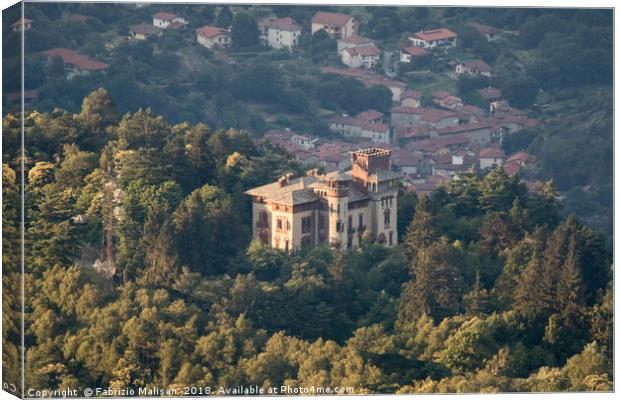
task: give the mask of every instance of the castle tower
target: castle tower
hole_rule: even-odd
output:
[[[346,248],[347,242],[347,231],[346,222],[348,219],[348,204],[349,184],[351,180],[351,176],[344,174],[336,174],[329,177],[326,182],[328,187],[326,194],[328,218],[328,236],[330,245],[337,248]]]

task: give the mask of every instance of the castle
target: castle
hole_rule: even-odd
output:
[[[276,182],[249,190],[245,193],[253,197],[253,218],[252,222],[253,238],[261,241],[264,245],[287,251],[329,243],[331,247],[344,249],[359,246],[364,232],[369,232],[372,239],[387,246],[394,246],[397,242],[397,202],[400,179],[400,175],[391,170],[391,151],[387,149],[371,148],[352,153],[352,169],[345,172],[337,171],[325,174],[318,174],[316,170],[309,171],[307,176],[296,178],[291,174],[283,176]]]

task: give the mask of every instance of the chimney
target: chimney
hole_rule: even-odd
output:
[[[279,187],[283,187],[286,186],[287,182],[287,177],[285,176],[283,176],[278,179]]]

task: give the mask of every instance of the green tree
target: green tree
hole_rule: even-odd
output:
[[[251,15],[243,11],[235,14],[232,21],[232,41],[234,46],[239,47],[249,47],[258,45],[259,41],[259,33],[257,24],[255,18]]]

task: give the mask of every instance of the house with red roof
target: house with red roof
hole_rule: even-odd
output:
[[[162,11],[157,13],[153,15],[153,25],[162,29],[178,29],[183,27],[187,25],[187,21],[183,18],[176,15],[172,13]]]
[[[384,123],[384,120],[385,114],[374,109],[371,109],[360,112],[356,117],[364,120],[365,122],[373,124],[380,124]]]
[[[440,47],[456,47],[457,34],[445,28],[417,32],[409,38],[413,46],[417,47],[421,47],[426,49]]]
[[[232,38],[230,30],[214,26],[204,26],[197,29],[196,32],[197,38],[197,42],[208,49],[221,48],[227,47],[231,45]]]
[[[421,47],[413,46],[409,46],[401,49],[400,52],[400,62],[405,63],[411,63],[414,58],[417,57],[423,56],[428,54],[427,50]]]
[[[376,66],[380,57],[380,50],[374,46],[361,46],[357,47],[352,47],[346,48],[340,53],[343,64],[353,68],[363,68],[370,69]]]
[[[408,107],[417,108],[421,106],[422,93],[416,90],[406,90],[401,97],[401,107]]]
[[[498,146],[490,146],[481,149],[478,156],[479,160],[479,165],[481,169],[492,168],[498,165],[502,165],[505,158],[505,154],[503,150]]]
[[[482,60],[477,59],[463,62],[457,64],[455,68],[455,72],[460,75],[483,76],[491,77],[493,71],[491,67],[486,63]]]
[[[156,26],[145,24],[137,24],[139,25],[134,25],[130,27],[129,31],[132,38],[139,40],[146,40],[152,36],[159,36],[163,33],[163,29]]]
[[[356,34],[358,30],[357,23],[353,17],[347,14],[318,11],[313,17],[311,21],[311,33],[313,34],[322,29],[326,31],[331,38],[338,39],[345,38]]]
[[[25,31],[31,28],[32,26],[33,20],[25,18],[23,19],[18,19],[18,20],[11,24],[11,28],[13,32],[18,32]]]
[[[404,149],[393,149],[391,153],[392,160],[394,165],[398,167],[403,173],[408,174],[417,175],[419,172],[419,166],[423,159],[423,154],[418,151],[412,151]]]
[[[374,143],[381,144],[389,144],[391,140],[390,135],[390,126],[386,124],[368,122],[365,118],[358,116],[354,117],[344,116],[331,118],[328,122],[330,131],[338,133],[349,138],[362,138],[367,139]]]
[[[487,41],[491,41],[495,40],[499,38],[501,33],[501,30],[497,28],[475,22],[469,22],[467,25],[472,27],[487,39]]]
[[[281,49],[283,48],[292,49],[299,44],[302,28],[295,20],[289,17],[279,18],[268,21],[266,25],[267,37],[267,44],[274,49]]]
[[[420,125],[425,126],[430,129],[439,129],[458,125],[458,114],[452,111],[435,108],[425,107],[413,108],[415,107],[404,107],[395,107],[391,109],[391,121],[393,126],[398,127],[414,125]]]
[[[437,137],[444,137],[456,135],[464,135],[469,139],[471,143],[481,146],[487,145],[494,138],[491,125],[479,123],[466,123],[438,129],[434,131]]]
[[[93,72],[104,72],[108,69],[109,65],[105,63],[94,60],[86,56],[66,48],[54,48],[43,52],[43,54],[47,56],[49,61],[55,58],[59,58],[62,62],[64,66],[67,79],[71,79],[76,76],[81,75],[87,75]]]
[[[371,39],[356,34],[337,40],[337,50],[339,54],[346,48],[352,48],[368,46],[375,46],[375,42]]]

